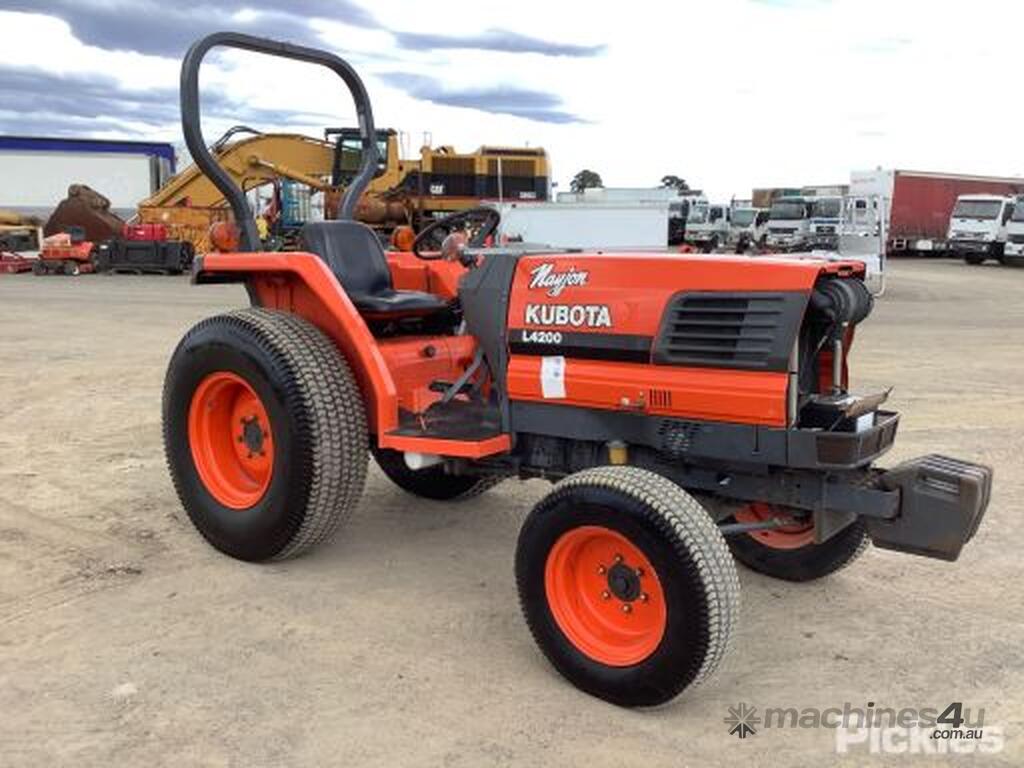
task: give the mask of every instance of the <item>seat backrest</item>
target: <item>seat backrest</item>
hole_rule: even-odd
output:
[[[323,259],[350,296],[377,295],[394,287],[383,247],[374,231],[361,222],[347,221],[307,222],[300,231],[300,237],[305,249]]]

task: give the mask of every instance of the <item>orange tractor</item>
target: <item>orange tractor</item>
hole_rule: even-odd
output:
[[[623,706],[659,704],[711,675],[726,653],[740,617],[736,560],[768,576],[801,581],[826,576],[854,560],[871,540],[880,547],[954,561],[976,530],[989,501],[991,469],[933,454],[882,471],[873,464],[893,444],[900,415],[882,407],[886,394],[851,394],[846,360],[856,328],[873,307],[860,263],[646,253],[610,254],[474,246],[490,241],[498,214],[483,214],[465,235],[465,215],[437,223],[420,234],[410,252],[386,253],[370,228],[353,220],[354,207],[378,166],[371,102],[356,71],[333,54],[233,33],[217,33],[193,44],[182,66],[182,114],[185,140],[198,165],[224,193],[240,231],[240,251],[199,255],[193,267],[195,283],[244,283],[252,306],[204,320],[187,332],[169,362],[163,398],[164,440],[170,471],[181,502],[200,533],[219,551],[250,562],[295,557],[330,538],[361,502],[370,453],[393,483],[419,497],[456,501],[477,495],[508,478],[546,478],[556,483],[523,524],[515,556],[515,573],[525,620],[541,650],[567,679],[586,692]],[[198,71],[213,46],[227,46],[322,65],[340,75],[355,101],[362,139],[362,164],[340,205],[340,220],[304,225],[300,252],[262,252],[247,198],[211,156],[200,130]],[[431,238],[448,228],[458,230],[431,247]]]
[[[32,263],[32,270],[35,275],[65,275],[74,276],[95,272],[95,245],[92,241],[86,240],[84,231],[79,227],[71,227],[69,232],[58,233],[44,239],[38,258]]]

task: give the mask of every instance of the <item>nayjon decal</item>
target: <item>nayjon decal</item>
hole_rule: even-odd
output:
[[[605,328],[612,328],[612,323],[610,309],[607,305],[593,304],[526,304],[524,321],[527,325],[546,326]]]
[[[589,273],[584,270],[578,270],[571,266],[567,270],[560,272],[556,271],[553,263],[548,262],[539,265],[530,271],[531,279],[528,289],[546,289],[548,295],[552,297],[559,297],[566,287],[585,286],[588,281]]]

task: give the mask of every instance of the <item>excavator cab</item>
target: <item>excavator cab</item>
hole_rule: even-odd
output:
[[[331,183],[332,187],[344,187],[350,184],[361,167],[362,157],[362,136],[358,128],[327,128],[324,132],[325,140],[334,143],[335,150],[332,168]],[[392,138],[396,133],[393,129],[381,129],[376,131],[378,156],[377,170],[373,178],[378,178],[386,173],[390,159]]]

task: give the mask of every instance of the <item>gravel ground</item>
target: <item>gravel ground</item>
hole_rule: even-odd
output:
[[[740,742],[722,724],[729,705],[832,707],[836,706],[943,707],[954,700],[985,711],[986,731],[1001,725],[1005,747],[998,754],[919,756],[914,763],[1024,764],[1024,604],[1018,582],[1024,537],[1018,500],[1024,496],[1024,273],[995,266],[973,268],[944,260],[893,263],[888,294],[859,334],[852,362],[855,387],[895,385],[891,403],[905,414],[892,461],[935,450],[995,465],[997,486],[981,532],[955,565],[871,549],[854,567],[820,583],[791,586],[743,570],[743,622],[729,663],[710,683],[655,711],[624,711],[578,693],[554,673],[533,644],[517,607],[511,559],[518,527],[547,484],[510,482],[462,506],[431,503],[402,494],[373,467],[366,497],[353,521],[334,542],[301,559],[262,567],[219,556],[195,534],[174,497],[163,462],[158,411],[164,368],[175,343],[193,321],[244,302],[244,291],[234,286],[190,287],[185,279],[87,276],[78,279],[0,276],[0,713],[0,765],[463,766],[566,764],[607,766],[906,764],[907,755],[874,755],[861,743],[836,756],[835,733],[826,729],[764,729]]]

